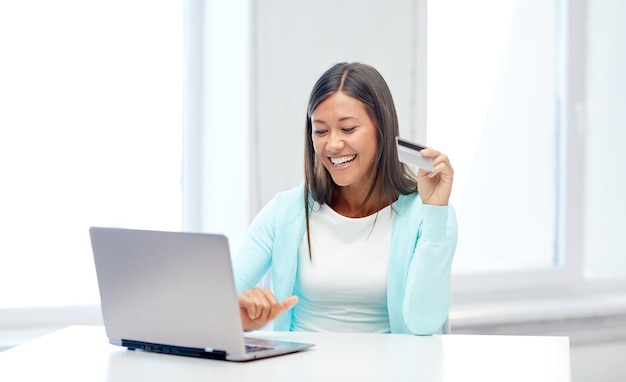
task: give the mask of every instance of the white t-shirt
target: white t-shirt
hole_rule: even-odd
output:
[[[292,331],[348,332],[375,332],[386,333],[390,332],[386,293],[387,289],[387,271],[393,219],[393,208],[389,206],[372,215],[361,218],[350,218],[342,216],[326,205],[320,206],[316,204],[310,216],[310,228],[312,259],[309,259],[306,233],[300,247],[295,292],[299,297],[299,302],[293,309]]]

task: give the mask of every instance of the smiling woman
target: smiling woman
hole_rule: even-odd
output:
[[[454,211],[448,204],[452,183],[453,171],[447,156],[431,148],[422,150],[419,154],[433,160],[433,171],[420,170],[415,174],[399,161],[396,146],[399,124],[390,90],[380,73],[372,66],[360,63],[338,63],[329,68],[315,83],[309,99],[305,129],[305,180],[303,185],[278,194],[259,214],[252,224],[242,247],[233,260],[241,310],[242,327],[249,330],[259,329],[272,322],[276,330],[311,331],[334,331],[430,334],[447,332],[447,318],[450,305],[450,270],[456,244],[457,229]],[[271,289],[257,287],[261,277],[271,267],[273,285]]]

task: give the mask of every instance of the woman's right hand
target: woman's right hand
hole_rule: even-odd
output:
[[[276,298],[270,290],[266,288],[254,287],[239,294],[238,298],[243,329],[247,331],[260,329],[268,324],[281,314],[290,309],[298,302],[298,297],[293,295],[280,302]]]

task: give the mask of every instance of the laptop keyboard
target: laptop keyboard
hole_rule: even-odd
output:
[[[249,344],[247,344],[245,345],[246,349],[246,353],[261,351],[266,350],[270,350],[275,348],[273,347],[259,345]]]

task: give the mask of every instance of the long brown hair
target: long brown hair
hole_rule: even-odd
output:
[[[417,191],[415,176],[407,166],[402,164],[398,158],[395,137],[399,135],[399,125],[393,98],[386,82],[380,73],[370,65],[359,63],[338,63],[326,71],[316,82],[310,95],[307,109],[305,135],[305,180],[304,195],[307,237],[310,257],[311,251],[309,224],[309,217],[312,206],[311,199],[320,204],[330,204],[337,187],[329,173],[317,159],[313,146],[311,117],[317,106],[329,96],[340,91],[360,101],[377,128],[377,150],[372,177],[373,182],[361,205],[362,209],[372,197],[378,197],[380,203],[393,204],[400,194],[408,195]],[[380,195],[373,195],[379,189]]]

